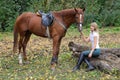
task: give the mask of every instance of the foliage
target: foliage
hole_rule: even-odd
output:
[[[1,0],[0,3],[0,15],[3,15],[1,16],[0,17],[0,30],[3,31],[9,31],[13,30],[14,23],[17,16],[23,12],[26,11],[29,4],[26,2],[31,0]]]
[[[1,0],[0,3],[0,31],[9,31],[13,30],[14,23],[17,16],[22,13],[26,11],[37,12],[39,10],[43,10],[44,12],[55,11],[56,11],[69,8],[74,8],[78,7],[83,8],[85,7],[86,8],[85,15],[85,19],[84,24],[85,26],[89,24],[94,21],[96,21],[99,25],[103,27],[108,26],[119,26],[120,24],[120,14],[119,16],[120,10],[120,0],[70,0],[72,1],[68,0]]]

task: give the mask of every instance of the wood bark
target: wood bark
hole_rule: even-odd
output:
[[[98,69],[102,71],[108,72],[112,72],[116,71],[120,72],[120,48],[101,48],[101,53],[99,57],[95,58],[90,58],[90,61],[93,65],[94,66]],[[81,45],[73,42],[69,42],[68,46],[70,50],[70,51],[74,52],[72,54],[72,56],[76,57],[80,57],[79,56],[81,52],[86,50],[90,50],[90,47]]]

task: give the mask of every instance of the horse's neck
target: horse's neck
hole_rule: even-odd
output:
[[[71,24],[75,23],[74,15],[70,15],[72,16],[65,16],[63,17],[63,21],[67,28],[69,28]]]
[[[68,28],[69,28],[71,24],[75,23],[75,12],[72,10],[68,10],[70,11],[65,11],[61,12],[62,19],[64,23],[64,25]]]

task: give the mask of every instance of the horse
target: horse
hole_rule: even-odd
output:
[[[40,15],[39,17],[36,13],[30,12],[25,12],[23,13],[17,17],[17,18],[14,25],[13,36],[14,34],[13,51],[14,53],[17,52],[17,48],[19,50],[18,54],[19,64],[23,64],[23,58],[26,62],[27,60],[26,51],[26,47],[29,40],[32,34],[45,38],[49,38],[48,37],[46,34],[47,27],[42,24],[41,22],[42,20]],[[84,19],[84,13],[85,9],[77,8],[72,8],[70,9],[66,9],[59,11],[53,11],[51,12],[53,16],[54,17],[53,22],[49,27],[49,33],[51,40],[52,38],[53,44],[53,50],[52,54],[51,65],[54,70],[55,66],[56,64],[57,66],[58,60],[59,50],[62,38],[64,37],[66,33],[68,28],[69,28],[71,24],[76,23],[79,31],[83,30],[82,29],[82,27]],[[21,51],[22,48],[22,53]]]

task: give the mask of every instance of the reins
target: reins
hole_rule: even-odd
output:
[[[62,22],[58,21],[55,17],[55,19],[57,22],[58,23],[63,27],[66,32],[67,28],[66,27]]]
[[[60,24],[62,28],[63,26],[63,28],[66,32],[67,29],[65,25],[61,22],[55,18],[54,17],[53,25],[55,20],[58,24]],[[47,26],[46,32],[49,39],[51,38],[49,28],[49,26]]]

